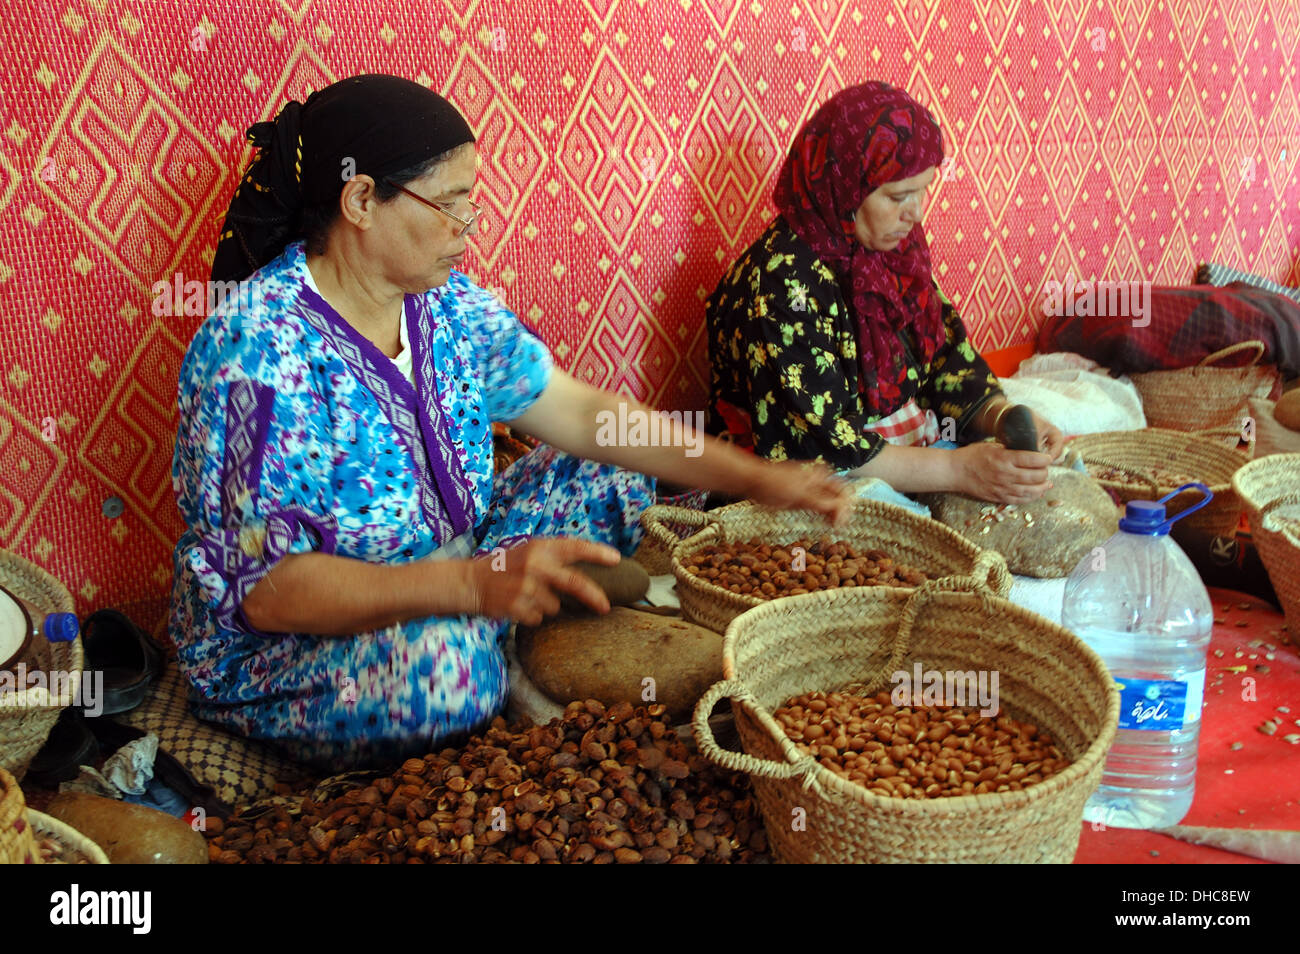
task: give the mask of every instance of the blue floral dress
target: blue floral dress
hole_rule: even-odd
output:
[[[447,285],[405,298],[405,320],[414,366],[414,383],[312,290],[300,241],[251,277],[252,296],[231,296],[201,325],[184,358],[179,380],[179,424],[173,462],[173,487],[187,530],[177,543],[170,629],[196,714],[252,737],[280,743],[296,757],[330,769],[428,752],[443,740],[481,725],[502,709],[508,690],[502,645],[510,624],[503,620],[469,616],[423,618],[345,638],[261,632],[250,625],[239,606],[248,593],[284,555],[314,551],[378,563],[397,563],[457,552],[482,554],[538,536],[578,536],[607,543],[630,555],[640,540],[639,513],[654,500],[653,479],[541,447],[494,477],[491,423],[516,419],[540,396],[552,370],[551,354],[494,296],[453,270]]]

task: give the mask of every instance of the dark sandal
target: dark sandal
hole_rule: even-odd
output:
[[[131,710],[144,700],[152,683],[161,671],[165,656],[163,649],[122,613],[116,610],[104,609],[91,614],[83,623],[82,630],[86,677],[91,678],[102,672],[102,714],[110,715]]]

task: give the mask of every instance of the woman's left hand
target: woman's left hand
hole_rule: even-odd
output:
[[[1055,462],[1061,457],[1065,447],[1065,436],[1061,431],[1031,409],[1032,414],[1041,450],[1049,456]]]
[[[775,509],[808,510],[824,515],[836,526],[846,517],[855,499],[852,488],[833,474],[825,465],[818,462],[800,462],[792,461],[770,462],[756,460],[756,473],[746,495],[758,503]]]

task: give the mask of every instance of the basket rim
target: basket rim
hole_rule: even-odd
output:
[[[86,855],[92,864],[111,864],[104,850],[95,842],[65,822],[29,807],[27,812],[30,825],[35,830],[43,831],[55,837],[66,845]]]
[[[720,534],[725,518],[713,520],[697,532],[683,539],[671,549],[670,558],[673,575],[678,583],[714,600],[733,607],[755,608],[786,597],[767,598],[736,593],[688,572],[680,558],[710,544]],[[974,564],[984,552],[990,552],[933,518],[923,517],[904,507],[868,498],[856,498],[850,514],[891,518],[901,516],[920,532],[937,534],[965,553]],[[707,513],[734,515],[751,513],[765,508],[750,501],[742,501]],[[833,538],[842,541],[848,537],[849,527],[830,527],[828,531],[839,535]],[[842,589],[896,589],[911,591],[914,587],[896,587],[873,585],[864,587],[846,587]],[[790,511],[797,514],[813,514],[813,511]]]
[[[1229,465],[1229,458],[1239,463],[1225,476],[1213,476],[1203,482],[1218,496],[1232,488],[1234,474],[1252,461],[1244,452],[1227,447],[1223,442],[1204,435],[1158,427],[1147,427],[1128,431],[1110,431],[1076,435],[1069,440],[1067,448],[1076,450],[1085,464],[1105,450],[1090,450],[1090,445],[1120,446],[1140,441],[1144,449],[1156,445],[1175,443],[1182,445],[1176,450],[1186,450],[1189,444],[1196,444],[1208,452],[1210,457],[1218,457],[1224,471]],[[1125,481],[1096,477],[1089,472],[1089,476],[1108,489],[1150,491],[1145,481]],[[1173,490],[1182,485],[1157,485],[1160,490]]]
[[[1102,732],[1065,770],[1040,783],[1015,791],[920,799],[880,796],[865,786],[840,777],[813,757],[801,753],[766,707],[741,697],[730,697],[734,706],[738,702],[777,743],[788,764],[796,764],[812,757],[814,767],[806,777],[814,779],[822,788],[839,796],[873,808],[887,807],[904,815],[972,813],[1006,803],[1008,794],[1023,804],[1047,798],[1082,779],[1100,761],[1104,761],[1118,727],[1120,697],[1113,678],[1097,653],[1070,630],[1003,597],[987,594],[995,607],[1037,627],[1057,631],[1078,644],[1091,671],[1108,686],[1108,702]],[[735,673],[735,648],[746,626],[784,608],[771,601],[732,620],[723,638],[723,672]],[[801,600],[806,602],[850,599],[878,601],[899,598],[892,587],[860,587],[783,597],[785,601]],[[980,594],[943,590],[931,596],[936,605],[955,599],[965,602],[981,600]],[[741,675],[727,677],[743,683]],[[821,690],[831,693],[840,689]]]
[[[1300,452],[1293,452],[1268,455],[1248,462],[1233,475],[1232,484],[1234,490],[1249,509],[1258,510],[1266,501],[1260,501],[1252,494],[1252,490],[1249,486],[1249,481],[1258,476],[1260,472],[1286,468],[1288,466],[1294,467],[1299,478],[1300,476]]]

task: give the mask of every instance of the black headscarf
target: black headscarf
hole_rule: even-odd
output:
[[[419,164],[476,139],[464,118],[444,97],[410,80],[383,74],[367,74],[344,79],[308,96],[305,102],[289,101],[273,122],[257,123],[247,130],[247,139],[260,149],[232,197],[220,235],[212,270],[213,281],[240,281],[278,256],[299,233],[301,211],[308,206],[337,202],[345,184],[344,173],[369,175],[376,181]]]

